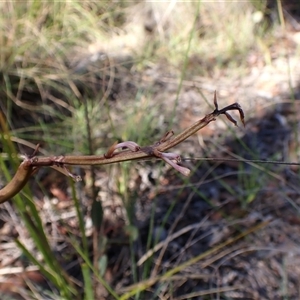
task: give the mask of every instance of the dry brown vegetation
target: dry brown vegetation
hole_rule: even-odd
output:
[[[88,3],[58,2],[53,4],[25,1],[17,7],[14,1],[0,3],[4,16],[1,21],[0,56],[0,107],[8,129],[1,131],[1,185],[5,185],[17,162],[12,153],[31,153],[36,143],[41,142],[43,155],[104,153],[117,140],[132,140],[143,146],[158,141],[170,128],[178,133],[214,109],[211,101],[214,91],[218,91],[220,108],[238,101],[246,113],[246,126],[236,128],[224,118],[219,118],[173,151],[181,155],[184,165],[193,171],[187,180],[166,165],[155,162],[133,162],[98,168],[73,168],[75,173],[82,175],[84,181],[75,185],[64,176],[51,169],[43,168],[32,179],[28,187],[18,197],[0,207],[0,290],[2,299],[151,299],[298,299],[300,295],[299,215],[300,211],[299,166],[240,162],[227,159],[299,162],[300,82],[299,60],[300,44],[299,4],[295,1],[280,1],[272,8],[272,1],[233,3],[223,2],[138,2]],[[49,250],[60,266],[53,266],[34,238],[34,232],[27,229],[31,219],[41,240],[44,232],[49,244]],[[66,280],[76,291],[62,288],[64,281],[50,280],[55,268],[66,273]],[[29,214],[34,212],[33,203],[41,220],[41,227]],[[23,244],[38,262],[31,260],[19,243]],[[217,161],[202,159],[207,157],[221,159]],[[46,268],[44,274],[39,263]]]

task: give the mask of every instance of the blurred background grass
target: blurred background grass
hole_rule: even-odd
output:
[[[247,111],[247,118],[254,116],[268,106],[282,101],[268,96],[257,104],[248,94],[249,86],[242,98],[236,99],[232,90],[238,89],[237,81],[265,68],[273,67],[275,57],[286,57],[290,41],[286,35],[299,31],[299,4],[294,1],[249,1],[239,3],[228,1],[169,2],[117,1],[79,2],[73,1],[1,1],[0,6],[0,105],[2,117],[6,122],[1,131],[1,184],[5,184],[13,174],[18,162],[17,153],[30,154],[36,143],[42,143],[42,153],[47,155],[104,153],[115,140],[132,140],[142,145],[155,143],[168,129],[181,130],[211,110],[213,90],[221,89],[220,106],[238,100]],[[206,175],[198,170],[205,167],[205,162],[197,161],[189,164],[197,180],[181,178],[159,163],[127,163],[94,169],[74,170],[84,175],[84,183],[76,185],[47,169],[41,171],[23,192],[1,208],[2,232],[11,238],[2,238],[3,268],[37,266],[45,278],[33,280],[28,269],[23,277],[16,271],[6,271],[1,289],[4,296],[26,299],[106,299],[132,296],[136,299],[156,299],[164,294],[164,299],[172,299],[173,295],[189,298],[192,290],[181,289],[171,280],[167,283],[158,276],[167,272],[162,261],[164,248],[158,261],[151,256],[143,266],[137,260],[172,233],[166,229],[178,212],[175,206],[184,193],[184,188],[191,187],[193,193],[215,208],[213,198],[197,188],[211,174],[230,197],[238,200],[243,212],[260,194],[266,184],[274,174],[269,166],[248,168],[238,164],[237,179],[233,183],[221,179],[222,174],[213,173],[214,166],[209,166]],[[249,146],[247,136],[221,120],[216,127],[212,127],[178,150],[183,156],[228,155],[230,149],[247,158],[261,158],[260,150]],[[287,89],[283,90],[291,100],[298,98],[292,73],[286,72]],[[133,286],[123,293],[125,286],[138,283],[151,278],[157,283],[154,288],[144,292],[148,285],[143,286],[140,291]],[[152,196],[164,190],[171,199],[166,211],[160,207],[159,199]],[[221,147],[229,135],[237,141],[229,150]],[[299,37],[293,35],[296,46],[292,47],[294,56],[299,55]],[[292,157],[299,159],[299,142],[296,137]],[[141,209],[144,198],[152,203],[147,211]],[[274,150],[267,158],[282,159],[279,152]],[[10,275],[18,279],[18,287],[11,288]],[[156,216],[157,209],[165,212],[161,219]],[[226,211],[221,214],[228,219],[231,215]],[[175,269],[176,265],[171,263],[167,270]],[[181,187],[168,192],[172,185]],[[292,205],[298,210],[296,202],[291,198]],[[143,225],[136,220],[145,219]]]

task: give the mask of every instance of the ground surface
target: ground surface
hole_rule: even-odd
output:
[[[182,82],[183,86],[177,99],[179,77],[161,63],[150,65],[145,72],[120,70],[121,79],[116,80],[111,92],[113,105],[112,119],[119,119],[122,106],[134,104],[132,100],[138,89],[144,88],[152,91],[151,100],[147,99],[147,105],[159,107],[152,121],[164,133],[169,127],[168,119],[177,100],[175,123],[171,126],[178,133],[211,111],[213,92],[217,90],[220,108],[237,101],[245,111],[247,127],[235,127],[222,117],[176,148],[182,157],[184,165],[192,169],[192,174],[188,180],[183,179],[173,170],[156,162],[130,163],[127,201],[133,201],[134,205],[132,219],[139,233],[133,245],[137,264],[137,275],[140,279],[147,265],[150,278],[162,274],[182,263],[216,247],[261,222],[266,222],[265,226],[246,237],[221,248],[174,274],[170,284],[153,284],[143,295],[144,299],[272,299],[300,299],[300,273],[300,187],[299,166],[254,163],[250,164],[233,161],[208,161],[190,158],[205,157],[259,159],[276,161],[299,162],[300,98],[300,81],[299,60],[300,38],[298,30],[291,28],[283,32],[278,32],[278,42],[270,49],[271,63],[267,63],[254,49],[247,57],[248,67],[242,74],[234,69],[224,70],[207,77],[192,75]],[[120,192],[114,179],[120,171],[120,166],[113,166],[109,169],[96,169],[96,183],[104,210],[103,236],[109,237],[110,241],[105,250],[109,262],[104,277],[120,293],[125,292],[127,286],[133,284],[128,233],[124,228],[128,221]],[[39,174],[44,188],[51,192],[46,198],[33,181],[32,186],[37,192],[35,196],[42,217],[53,241],[53,247],[70,273],[81,280],[75,260],[72,267],[72,253],[66,258],[63,253],[70,250],[70,245],[63,244],[65,231],[76,231],[77,226],[74,209],[65,179],[53,172]],[[14,224],[8,216],[14,216],[11,206],[7,203],[1,214],[1,282],[0,287],[3,294],[18,297],[26,279],[32,279],[36,284],[43,281],[34,268],[25,275],[17,268],[27,264],[20,257],[20,251],[15,249],[13,238],[17,236],[27,236],[22,227]],[[88,185],[90,174],[86,171],[86,187],[81,186],[81,199],[87,212],[87,234],[92,238],[89,214],[90,192]],[[148,239],[150,228],[152,237],[157,243],[149,266],[146,260],[149,250]],[[141,109],[134,119],[135,124],[139,124],[148,111]],[[104,300],[109,298],[104,289],[100,292]],[[147,138],[152,142],[158,137],[154,135]]]

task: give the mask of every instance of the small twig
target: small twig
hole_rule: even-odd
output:
[[[39,168],[48,166],[53,168],[72,178],[76,181],[81,180],[80,176],[76,176],[67,170],[66,165],[101,165],[134,160],[143,160],[151,158],[161,159],[186,176],[191,172],[186,168],[177,164],[181,161],[180,155],[173,153],[166,153],[165,151],[177,145],[216,119],[219,115],[224,114],[233,124],[237,125],[237,122],[229,115],[228,111],[235,110],[239,112],[241,121],[244,125],[244,114],[242,109],[238,103],[232,104],[220,110],[218,108],[216,93],[215,91],[214,100],[215,110],[183,131],[183,132],[174,137],[173,131],[168,131],[159,141],[152,145],[141,147],[134,142],[130,141],[112,145],[104,155],[70,156],[49,156],[51,157],[36,156],[39,146],[37,146],[32,156],[24,158],[15,175],[12,179],[5,187],[0,190],[0,203],[5,202],[20,192],[29,179]]]

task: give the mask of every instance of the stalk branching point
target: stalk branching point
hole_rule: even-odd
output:
[[[241,122],[244,124],[244,113],[241,107],[237,102],[219,110],[218,107],[216,92],[214,94],[214,101],[215,110],[186,129],[182,132],[175,136],[173,131],[169,131],[157,142],[152,145],[143,147],[132,141],[127,141],[113,144],[104,155],[86,155],[70,156],[66,155],[54,156],[37,156],[39,146],[38,144],[31,156],[23,156],[23,160],[20,164],[14,176],[8,184],[0,190],[0,203],[7,201],[21,191],[31,176],[35,173],[42,167],[51,167],[74,179],[76,181],[80,181],[82,177],[72,174],[67,168],[68,165],[102,165],[135,160],[143,160],[151,158],[161,159],[185,176],[189,176],[190,170],[180,165],[181,159],[179,155],[175,153],[165,152],[167,150],[179,144],[195,133],[209,124],[210,122],[215,121],[218,116],[224,114],[230,122],[237,126],[237,121],[227,112],[235,110],[239,112]]]

